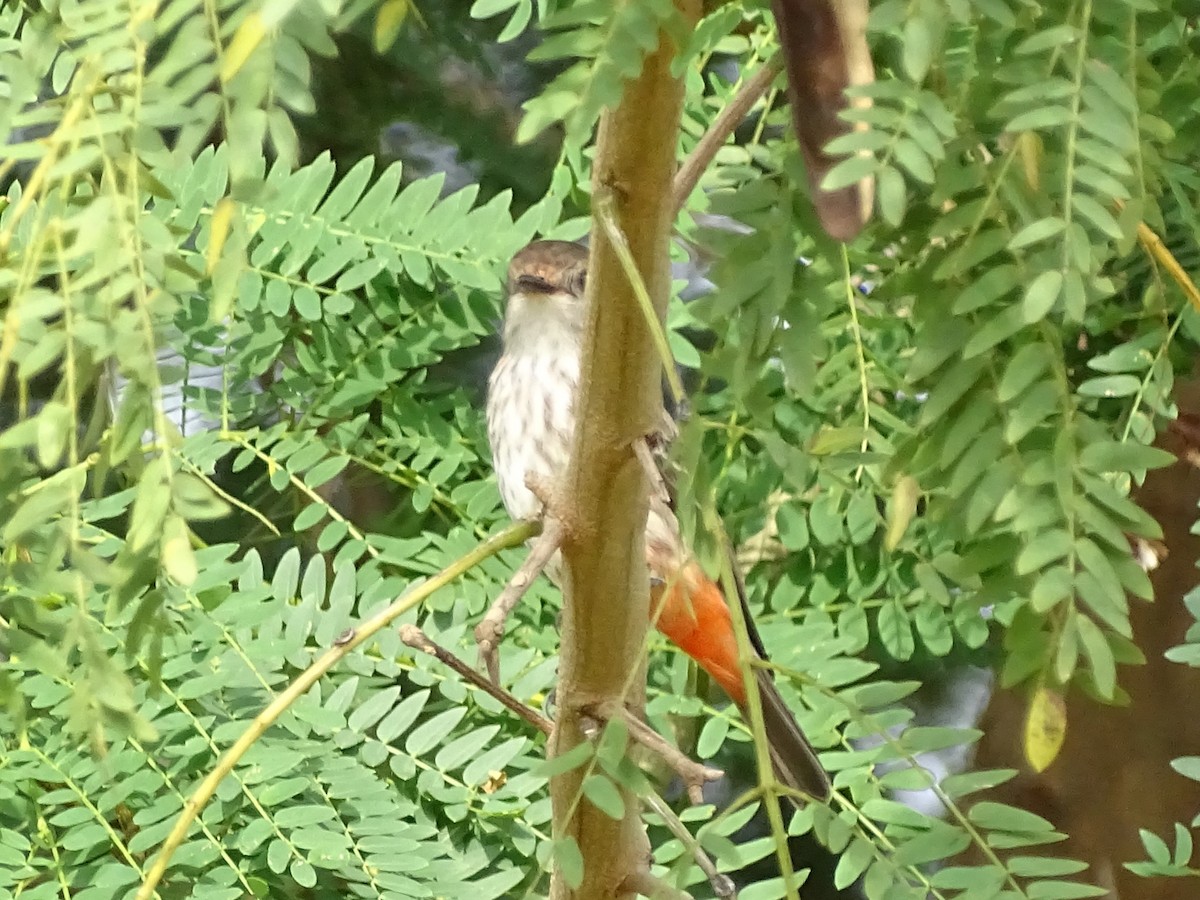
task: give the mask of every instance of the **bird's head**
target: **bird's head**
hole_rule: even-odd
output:
[[[569,337],[577,341],[582,338],[586,314],[584,299],[588,256],[587,248],[577,243],[553,240],[531,242],[514,256],[509,267],[504,333],[506,344],[510,346],[525,341],[541,341],[557,337]]]

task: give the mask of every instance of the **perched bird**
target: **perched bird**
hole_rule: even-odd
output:
[[[551,482],[562,476],[568,464],[574,430],[586,315],[584,294],[588,250],[580,244],[560,241],[535,241],[518,252],[509,266],[507,305],[503,328],[503,353],[491,377],[487,405],[488,432],[500,490],[506,509],[513,518],[535,518],[543,506],[526,484],[529,477]],[[655,626],[701,666],[745,713],[747,696],[738,661],[738,647],[729,608],[719,586],[705,574],[682,539],[677,518],[659,490],[652,492],[646,530],[646,558],[651,577],[651,613]],[[768,670],[754,669],[771,755],[778,776],[787,785],[823,801],[829,795],[830,783],[813,750],[779,694]],[[546,572],[557,584],[561,565],[555,558]],[[754,645],[761,648],[757,635],[751,633]]]

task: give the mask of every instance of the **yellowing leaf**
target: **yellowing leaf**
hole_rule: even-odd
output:
[[[66,448],[70,432],[75,426],[73,415],[67,405],[57,400],[53,400],[46,403],[37,419],[37,453],[39,463],[46,469],[56,468]]]
[[[172,515],[165,521],[161,548],[161,557],[164,570],[175,581],[184,586],[189,586],[194,582],[198,573],[197,564],[190,542],[187,526],[182,518]]]
[[[400,32],[411,6],[409,0],[386,0],[379,8],[374,24],[373,39],[376,52],[384,53],[392,46]]]
[[[904,535],[915,513],[920,492],[919,483],[911,476],[905,475],[897,480],[887,504],[887,528],[885,538],[885,547],[889,552],[896,549]]]
[[[864,432],[861,427],[850,426],[846,427],[822,427],[809,443],[808,452],[815,456],[831,455],[861,446]]]
[[[1054,762],[1062,747],[1066,737],[1067,719],[1065,703],[1061,695],[1056,691],[1040,686],[1033,695],[1025,722],[1024,735],[1024,751],[1027,759],[1036,772],[1043,772]]]
[[[1041,138],[1035,131],[1023,131],[1016,137],[1016,150],[1020,159],[1026,182],[1032,190],[1036,191],[1040,190],[1040,173],[1043,155],[1043,146]]]
[[[241,69],[267,34],[267,27],[260,12],[249,14],[238,28],[228,46],[224,48],[221,58],[219,74],[223,83],[229,82]]]
[[[211,275],[215,269],[221,257],[221,252],[230,232],[236,207],[235,201],[229,197],[224,197],[217,203],[212,215],[208,243],[205,251],[206,273]]]

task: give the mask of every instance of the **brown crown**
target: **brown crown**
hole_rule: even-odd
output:
[[[533,241],[519,251],[510,262],[508,277],[508,289],[510,294],[518,292],[553,293],[564,292],[582,296],[589,250],[578,243],[555,240]]]

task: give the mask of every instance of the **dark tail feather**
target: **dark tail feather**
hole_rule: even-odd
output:
[[[814,750],[805,737],[793,715],[787,707],[775,686],[770,671],[756,668],[755,673],[759,691],[766,735],[770,748],[770,753],[776,774],[783,784],[822,802],[830,797],[831,783]]]

